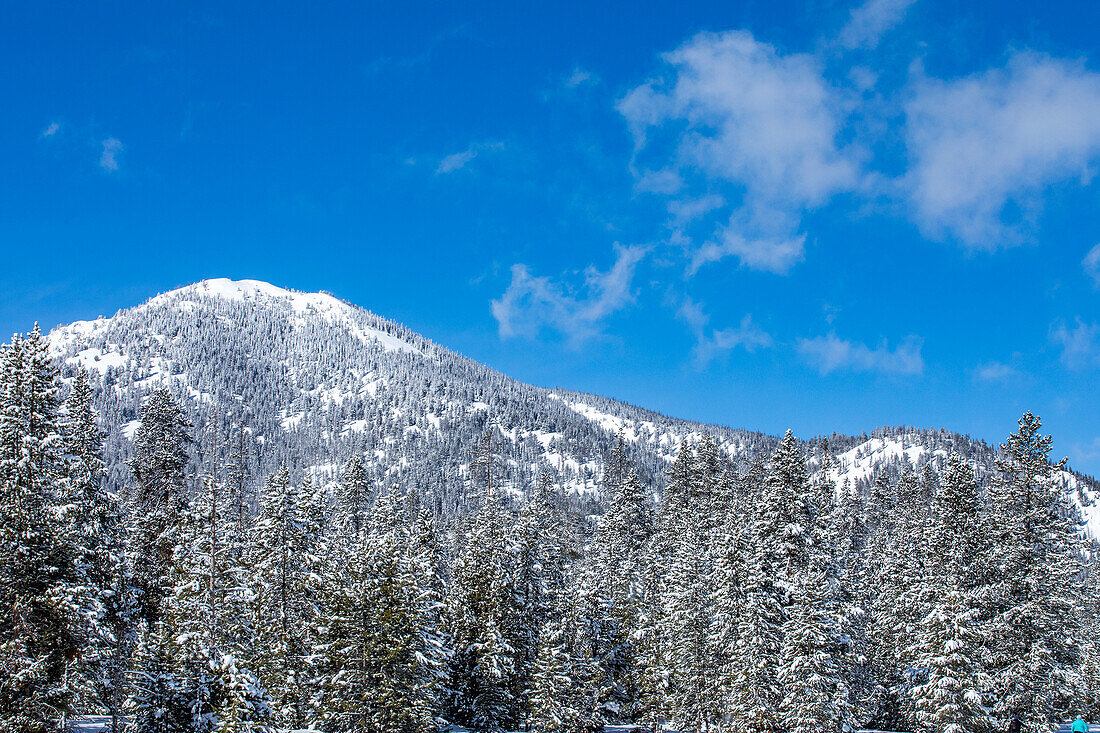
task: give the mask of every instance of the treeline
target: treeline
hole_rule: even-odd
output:
[[[293,730],[421,732],[456,724],[479,730],[593,731],[610,722],[676,726],[677,730],[776,733],[874,728],[942,733],[985,733],[1020,715],[1027,730],[1040,731],[1053,719],[1100,712],[1096,581],[1081,526],[1037,418],[1026,413],[987,474],[956,455],[918,470],[883,471],[867,489],[836,483],[828,457],[811,472],[799,444],[789,433],[771,456],[733,466],[710,439],[680,447],[659,501],[642,487],[621,436],[603,468],[603,516],[579,517],[547,475],[527,487],[502,483],[500,449],[490,431],[475,447],[464,477],[471,511],[450,520],[436,516],[411,490],[373,484],[360,458],[350,460],[338,484],[323,486],[281,468],[257,490],[249,479],[241,436],[198,434],[167,389],[151,393],[133,438],[132,478],[120,492],[109,491],[88,378],[82,371],[65,387],[37,329],[3,348],[0,398],[0,732],[43,733],[60,730],[75,714],[108,714],[115,730],[167,733]]]

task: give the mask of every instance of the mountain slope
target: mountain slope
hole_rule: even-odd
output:
[[[731,458],[746,461],[772,451],[777,439],[760,433],[674,419],[611,399],[526,385],[443,348],[404,327],[324,293],[300,293],[253,280],[201,282],[157,296],[111,317],[59,326],[50,333],[51,348],[69,377],[79,364],[99,378],[98,402],[111,433],[107,448],[115,481],[126,481],[125,462],[144,396],[166,383],[181,400],[196,430],[198,456],[208,455],[214,431],[209,428],[211,416],[220,415],[218,455],[225,461],[229,450],[226,439],[235,424],[246,426],[255,480],[283,464],[325,480],[334,479],[350,455],[364,454],[377,483],[399,482],[432,497],[438,510],[447,514],[462,505],[465,473],[472,446],[492,422],[497,428],[509,484],[517,492],[539,471],[551,469],[563,484],[596,503],[602,462],[617,432],[622,430],[642,478],[656,491],[680,442],[712,435]],[[858,437],[830,435],[828,448],[837,458],[832,478],[861,483],[888,466],[897,471],[903,454],[911,463],[935,462],[955,449],[988,467],[993,452],[988,445],[950,432],[896,428]],[[1065,478],[1083,505],[1089,505],[1096,485],[1090,480],[1068,474]],[[820,440],[806,443],[814,466],[822,465]],[[1099,531],[1100,514],[1089,512]]]

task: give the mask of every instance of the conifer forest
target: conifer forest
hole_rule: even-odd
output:
[[[669,461],[642,458],[633,429],[607,430],[588,480],[548,467],[518,470],[516,433],[493,418],[499,403],[474,412],[477,430],[436,431],[460,459],[415,473],[417,442],[393,458],[403,469],[383,471],[360,439],[323,475],[288,447],[267,455],[240,411],[192,397],[182,380],[141,384],[131,421],[104,418],[113,389],[147,379],[139,369],[92,370],[58,352],[38,328],[3,347],[0,377],[0,732],[54,733],[87,716],[103,716],[111,733],[224,733],[292,731],[426,733],[456,726],[474,731],[577,733],[633,723],[645,730],[747,733],[844,732],[865,729],[938,733],[1002,731],[1015,715],[1033,733],[1081,714],[1100,716],[1100,575],[1082,511],[1084,490],[1073,491],[1038,417],[1026,412],[997,447],[929,440],[938,449],[879,463],[864,477],[843,476],[837,454],[855,444],[838,439],[744,441],[745,451],[727,451],[729,432],[698,430],[671,447]]]

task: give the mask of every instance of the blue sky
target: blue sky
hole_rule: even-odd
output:
[[[1100,474],[1100,96],[1100,3],[942,2],[935,0],[872,0],[860,2],[632,3],[357,3],[25,4],[8,6],[0,36],[0,140],[4,173],[0,178],[0,327],[7,333],[111,313],[161,291],[208,277],[256,278],[303,290],[327,289],[524,381],[601,393],[683,417],[802,436],[896,424],[945,427],[999,442],[1026,408],[1039,414],[1075,467]]]

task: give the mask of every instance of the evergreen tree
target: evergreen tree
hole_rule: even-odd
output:
[[[362,559],[350,558],[350,582],[330,598],[326,610],[330,619],[325,654],[329,668],[326,683],[328,725],[339,731],[382,731],[388,733],[411,733],[434,730],[446,650],[438,629],[439,599],[436,593],[435,558],[427,556],[424,543],[413,535],[422,525],[409,516],[408,500],[395,489],[380,497],[368,525]]]
[[[255,675],[245,669],[238,668],[237,660],[230,654],[221,654],[216,672],[220,696],[214,707],[214,724],[213,733],[269,733],[274,730],[268,723],[271,711],[266,694]]]
[[[1066,462],[1050,463],[1051,438],[1040,434],[1041,421],[1029,412],[1019,420],[1019,429],[1002,445],[990,489],[991,522],[994,529],[997,582],[993,592],[996,612],[991,631],[994,640],[991,654],[995,721],[1001,726],[1014,715],[1019,715],[1029,730],[1038,730],[1056,715],[1068,715],[1080,649],[1079,600],[1082,594],[1081,553],[1078,512],[1070,503],[1059,475]]]
[[[507,625],[513,616],[516,596],[510,582],[512,575],[509,567],[502,510],[496,496],[485,497],[482,507],[469,518],[451,570],[452,580],[448,613],[448,625],[453,651],[447,686],[450,695],[447,706],[451,720],[477,731],[501,731],[512,725],[520,711],[515,695],[515,650],[509,645]]]
[[[187,449],[191,441],[188,430],[191,426],[165,386],[153,391],[143,409],[141,421],[135,434],[134,455],[129,464],[135,483],[131,491],[131,514],[133,518],[132,569],[140,619],[154,625],[163,618],[165,600],[173,586],[170,574],[180,542],[179,534],[187,504],[185,488],[185,472],[188,461]]]
[[[253,590],[256,630],[254,668],[271,701],[273,724],[302,729],[310,722],[314,679],[313,645],[317,640],[319,621],[317,578],[311,571],[315,566],[317,558],[297,488],[291,483],[289,471],[284,467],[269,478],[262,498],[260,515],[254,526]]]
[[[367,525],[370,502],[370,484],[360,456],[355,454],[346,464],[338,495],[338,524],[348,541],[354,546],[360,542]]]
[[[714,534],[714,560],[710,590],[713,615],[708,638],[708,657],[713,660],[714,681],[715,724],[721,729],[730,721],[727,703],[739,693],[737,686],[741,673],[739,652],[741,623],[746,608],[749,559],[752,555],[752,545],[750,532],[752,513],[746,498],[758,488],[759,473],[763,467],[757,466],[744,477],[726,478],[736,489],[732,491],[721,515],[723,519]]]
[[[126,558],[125,534],[127,529],[122,507],[116,494],[107,488],[102,450],[103,440],[92,401],[92,389],[86,372],[82,367],[77,370],[66,405],[65,452],[68,458],[68,492],[72,507],[71,516],[84,588],[82,610],[87,619],[88,641],[81,658],[81,669],[90,698],[109,713],[112,733],[119,732],[121,710],[126,694],[126,670],[134,642],[134,604]]]
[[[177,657],[171,633],[163,620],[142,627],[133,657],[134,665],[129,695],[124,706],[130,727],[138,733],[191,733],[194,721],[192,716],[191,697],[186,691],[175,671],[177,667]]]
[[[626,454],[624,436],[620,433],[604,473],[604,494],[612,498],[587,553],[587,566],[580,576],[587,584],[581,591],[592,605],[591,612],[600,618],[600,623],[589,626],[598,632],[594,641],[603,671],[606,691],[603,703],[612,722],[632,720],[638,703],[639,690],[634,673],[639,616],[646,570],[644,553],[653,530],[653,522],[643,489],[633,465]]]
[[[971,469],[957,453],[952,453],[945,467],[940,488],[933,500],[927,544],[926,572],[922,584],[926,614],[919,624],[912,651],[915,666],[924,676],[922,683],[913,688],[918,727],[930,733],[982,733],[993,728],[981,694],[989,683],[982,661],[983,650],[988,648],[987,574],[992,548],[983,529],[984,515],[980,489]]]
[[[58,417],[59,377],[47,353],[47,344],[37,327],[23,339],[16,335],[3,351],[3,371],[0,380],[0,731],[35,733],[59,729],[72,703],[70,672],[85,642],[81,611],[83,590],[80,563],[84,553],[74,544],[69,525],[61,426]]]
[[[562,522],[552,496],[552,489],[548,476],[543,475],[525,502],[518,518],[509,531],[507,540],[511,557],[509,563],[512,573],[509,583],[515,592],[514,614],[508,625],[508,642],[515,654],[514,696],[519,707],[521,717],[525,722],[531,715],[530,696],[533,676],[539,660],[541,630],[547,622],[564,587],[564,559],[561,546]]]
[[[531,706],[531,729],[540,733],[588,733],[603,726],[603,717],[598,710],[600,687],[596,678],[600,677],[591,643],[591,634],[586,632],[583,614],[577,612],[582,608],[571,599],[561,598],[558,614],[540,632],[538,662],[532,677]]]

